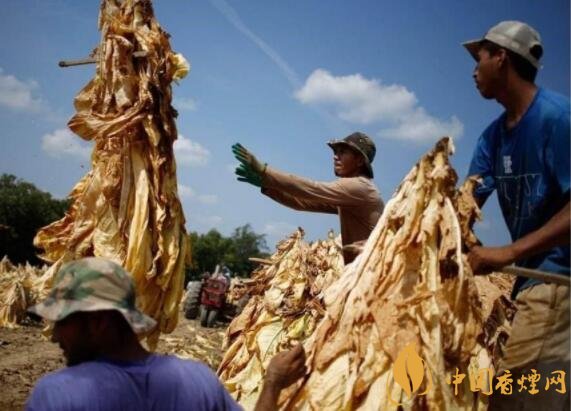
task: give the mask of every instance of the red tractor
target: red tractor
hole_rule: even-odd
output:
[[[229,287],[228,280],[222,276],[217,277],[212,277],[207,279],[203,284],[200,296],[200,322],[203,327],[212,327],[221,310],[223,309],[226,299],[226,293]]]
[[[247,303],[249,298],[248,289],[248,280],[233,278],[228,285],[228,279],[222,276],[206,277],[201,281],[193,281],[188,283],[186,293],[183,300],[185,317],[189,319],[195,319],[200,316],[201,326],[212,327],[217,319],[221,321],[231,321],[232,318],[240,313]]]

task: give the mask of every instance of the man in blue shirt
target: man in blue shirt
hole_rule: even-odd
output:
[[[571,221],[569,200],[570,152],[570,106],[568,98],[538,87],[534,83],[543,50],[539,34],[527,24],[515,21],[504,21],[491,28],[484,37],[464,44],[477,63],[473,76],[480,94],[487,99],[494,99],[504,107],[505,112],[488,126],[479,139],[471,163],[469,175],[479,175],[483,180],[474,193],[481,207],[492,192],[496,190],[502,212],[513,242],[503,247],[474,247],[467,256],[474,273],[484,273],[511,264],[569,276],[570,270],[569,238]],[[541,392],[532,396],[523,389],[510,396],[491,396],[491,409],[569,409],[569,392],[564,395],[552,388],[543,390],[546,379],[560,377],[563,370],[569,379],[569,310],[569,287],[518,277],[512,293],[518,309],[512,324],[512,331],[497,371],[497,376],[505,375],[509,370],[514,381],[536,371],[541,374]]]
[[[129,275],[117,264],[101,258],[87,258],[64,265],[55,278],[53,288],[45,300],[29,310],[54,323],[53,338],[63,350],[68,367],[49,374],[39,380],[26,403],[26,410],[63,411],[81,410],[132,411],[194,410],[215,411],[240,410],[213,372],[205,365],[195,361],[183,360],[173,356],[151,354],[142,347],[136,335],[150,331],[156,324],[153,319],[145,315],[136,308],[134,286]],[[257,411],[277,409],[277,401],[281,390],[305,374],[305,359],[303,349],[299,346],[293,350],[277,354],[271,361],[267,369],[264,384],[256,407]]]

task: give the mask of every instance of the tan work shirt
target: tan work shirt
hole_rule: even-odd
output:
[[[372,179],[362,176],[358,177],[340,178],[331,182],[318,182],[281,172],[268,166],[264,175],[262,185],[262,193],[284,205],[296,210],[338,214],[340,219],[342,242],[344,246],[357,242],[367,240],[382,213],[384,205],[377,188]],[[349,263],[356,257],[355,253],[343,250],[345,263]]]

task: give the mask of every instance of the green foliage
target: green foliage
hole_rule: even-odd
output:
[[[39,229],[63,217],[70,204],[69,200],[59,200],[52,198],[50,194],[39,190],[32,184],[19,179],[12,175],[4,174],[0,176],[0,258],[7,254],[13,263],[22,263],[26,261],[36,265],[41,262],[36,256],[39,250],[35,249],[33,245],[33,239]],[[234,275],[248,277],[255,267],[247,258],[252,257],[264,258],[268,256],[265,235],[255,233],[249,223],[236,229],[228,238],[214,229],[204,234],[190,233],[192,248],[192,265],[187,271],[187,280],[199,278],[202,273],[206,271],[213,272],[217,264],[227,266]]]
[[[264,258],[268,256],[267,251],[267,247],[264,234],[258,234],[254,232],[249,224],[236,228],[230,237],[225,237],[216,230],[211,230],[205,234],[199,234],[195,232],[190,232],[192,252],[192,265],[187,271],[187,280],[195,280],[199,279],[201,274],[207,271],[211,273],[214,271],[217,264],[224,265],[229,268],[233,276],[248,277],[256,265],[249,261],[249,257],[253,257]]]
[[[33,238],[39,229],[62,217],[69,206],[69,200],[59,200],[52,198],[50,194],[39,190],[32,184],[19,179],[13,175],[4,174],[0,175],[0,259],[6,254],[13,263],[22,263],[27,261],[33,264],[39,264],[40,260],[36,257],[37,251],[33,245]]]

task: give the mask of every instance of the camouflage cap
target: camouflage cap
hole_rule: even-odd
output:
[[[327,143],[332,149],[336,146],[341,145],[346,145],[352,148],[361,154],[365,160],[365,164],[368,175],[371,179],[374,176],[371,164],[373,162],[376,152],[376,148],[374,143],[371,138],[364,133],[360,132],[355,132],[340,140],[332,140]]]
[[[130,276],[122,267],[111,261],[101,258],[93,257],[73,261],[64,265],[56,274],[53,287],[46,299],[28,310],[29,311],[51,321],[60,321],[72,313],[82,311],[116,310],[120,312],[131,326],[135,333],[141,333],[151,330],[156,324],[155,320],[147,316],[137,309],[135,305],[135,292],[134,285]]]

